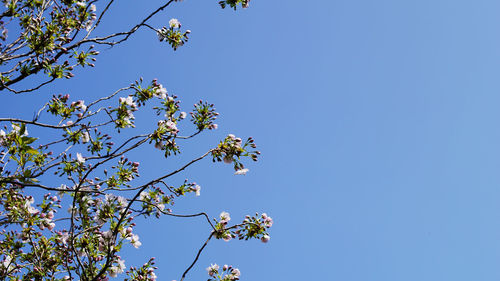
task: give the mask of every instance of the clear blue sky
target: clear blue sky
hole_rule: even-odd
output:
[[[202,186],[202,196],[179,202],[174,210],[183,213],[205,210],[214,217],[227,210],[235,220],[254,212],[266,212],[275,219],[269,243],[212,241],[187,280],[207,280],[205,268],[212,263],[231,263],[242,271],[242,280],[414,281],[500,281],[500,58],[500,1],[433,0],[405,1],[398,0],[302,1],[252,0],[250,9],[237,11],[219,9],[216,1],[187,0],[176,4],[152,21],[154,26],[166,25],[170,18],[178,18],[186,29],[193,30],[187,45],[174,52],[156,39],[156,35],[147,30],[139,32],[123,45],[102,51],[94,71],[77,71],[75,79],[58,83],[41,91],[43,96],[30,95],[8,101],[16,105],[1,109],[6,115],[25,107],[26,103],[41,104],[50,94],[64,92],[89,101],[130,83],[142,75],[147,81],[156,77],[188,107],[201,98],[214,103],[221,114],[218,130],[187,145],[182,158],[201,154],[228,133],[255,138],[263,155],[258,163],[249,165],[250,171],[246,176],[233,176],[230,166],[204,161],[178,178],[191,178]],[[130,249],[126,265],[141,264],[150,256],[157,256],[159,280],[178,279],[210,232],[202,219],[184,220],[164,218],[143,223],[139,234],[144,245],[138,250]],[[121,0],[104,28],[110,30],[122,30],[165,1],[143,1]],[[145,150],[136,159],[143,159],[143,178],[152,177],[175,167],[154,154],[155,150]],[[145,118],[136,121],[146,127],[157,121]],[[31,108],[24,116],[32,117]]]

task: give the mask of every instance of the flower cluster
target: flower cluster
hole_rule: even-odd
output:
[[[246,169],[241,161],[240,161],[242,157],[250,157],[253,161],[257,161],[258,155],[260,155],[260,151],[249,151],[248,149],[253,148],[251,149],[257,148],[252,137],[248,138],[244,144],[241,138],[238,138],[232,134],[229,134],[224,140],[220,142],[217,148],[212,151],[213,161],[222,161],[228,164],[234,163],[235,175],[243,175],[247,173],[249,169]]]
[[[62,117],[63,119],[64,120],[72,117],[72,113],[76,111],[78,109],[77,104],[81,109],[81,106],[75,102],[71,104],[71,106],[68,105],[68,101],[70,97],[69,93],[64,95],[60,94],[56,96],[54,95],[51,100],[48,104],[48,107],[47,112],[49,112],[54,115]]]
[[[115,109],[116,113],[116,117],[115,124],[117,128],[120,128],[135,127],[133,121],[135,118],[133,114],[133,112],[138,110],[136,102],[134,100],[133,96],[130,95],[126,97],[121,97],[119,100],[119,105],[120,106]]]
[[[148,215],[155,214],[156,217],[160,217],[160,216],[166,209],[166,205],[173,205],[174,203],[173,199],[174,195],[170,194],[166,194],[161,188],[157,187],[151,187],[150,189],[140,192],[140,195],[138,201],[142,203],[142,215]]]
[[[86,15],[88,18],[88,20],[82,23],[82,28],[85,28],[87,32],[88,30],[89,32],[92,27],[92,25],[95,20],[97,16],[95,12],[96,12],[97,9],[95,4],[92,4],[87,7],[87,3],[83,1],[79,1],[75,3],[75,8],[82,14]]]
[[[123,273],[126,267],[125,266],[125,261],[123,260],[118,256],[117,255],[113,263],[113,265],[109,268],[108,272],[110,277],[116,277],[119,275],[117,274]]]
[[[215,237],[218,239],[222,239],[227,242],[234,238],[238,237],[239,240],[247,240],[252,238],[259,239],[264,243],[267,243],[270,239],[269,233],[267,231],[273,224],[273,219],[265,213],[259,216],[258,212],[254,217],[246,216],[242,223],[229,227],[227,225],[231,218],[230,217],[229,213],[223,211],[220,215],[220,221],[215,220],[215,230],[216,228]]]
[[[98,8],[95,1],[84,0],[80,1],[65,0],[58,2],[34,2],[30,0],[4,0],[3,19],[0,23],[0,47],[2,47],[2,65],[9,64],[5,71],[0,73],[0,90],[7,89],[13,92],[30,92],[52,82],[56,79],[74,77],[73,70],[76,66],[84,67],[88,66],[93,67],[96,60],[94,56],[99,55],[98,51],[93,50],[93,44],[114,46],[125,41],[142,26],[146,26],[155,31],[160,41],[166,42],[175,50],[186,43],[189,38],[190,30],[181,31],[182,25],[178,19],[173,18],[168,21],[168,25],[158,29],[152,28],[149,23],[152,17],[169,5],[171,1],[159,9],[144,17],[142,22],[128,32],[124,31],[95,37],[91,35],[103,18],[109,11],[109,5],[97,14]],[[37,87],[17,91],[9,87],[32,75],[36,75],[43,71],[52,79],[40,83]],[[217,2],[224,9],[227,5],[235,10],[240,4],[242,8],[248,8],[250,0],[225,0]],[[20,25],[10,28],[8,25]],[[88,50],[81,50],[88,46]]]
[[[130,187],[128,183],[138,176],[139,176],[139,168],[140,162],[132,162],[128,160],[125,156],[122,156],[115,167],[114,165],[110,168],[116,171],[113,175],[109,175],[108,170],[105,170],[104,173],[107,179],[103,182],[110,188],[119,188],[123,186]]]
[[[240,4],[241,4],[242,8],[248,8],[250,0],[221,0],[223,1],[219,1],[219,5],[224,9],[228,5],[235,10],[237,9],[237,5]]]
[[[225,265],[224,265],[221,269],[219,265],[215,264],[211,264],[208,268],[206,268],[207,272],[210,277],[211,278],[207,281],[228,281],[239,280],[240,278],[241,273],[239,269],[231,266]]]
[[[253,238],[260,239],[263,243],[267,243],[270,239],[269,233],[267,231],[273,224],[273,219],[265,213],[259,216],[258,212],[254,217],[248,216],[247,215],[242,224],[238,225],[237,229],[234,232],[235,236],[236,234],[240,240],[247,240]]]
[[[196,125],[199,131],[206,129],[212,130],[218,128],[217,124],[213,123],[216,119],[219,114],[215,111],[214,104],[210,104],[206,102],[200,101],[194,105],[194,111],[190,113],[191,117],[191,121]]]
[[[176,188],[170,187],[171,190],[179,197],[179,196],[183,196],[187,193],[194,192],[196,196],[200,196],[201,188],[197,183],[193,182],[189,183],[187,179],[186,179],[182,185]]]
[[[158,38],[160,42],[166,41],[175,51],[179,47],[185,44],[189,40],[188,36],[191,32],[189,29],[184,32],[180,31],[181,23],[177,19],[173,18],[169,21],[169,27],[163,27],[157,31]]]
[[[138,268],[134,267],[132,267],[126,272],[129,277],[123,280],[128,281],[154,281],[158,278],[157,277],[154,271],[158,268],[154,266],[155,262],[155,258],[151,258],[149,261],[142,266]]]

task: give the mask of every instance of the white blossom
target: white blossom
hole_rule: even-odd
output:
[[[207,271],[209,276],[215,276],[213,275],[218,274],[219,267],[220,266],[216,264],[212,264],[207,268],[206,269]]]
[[[118,204],[121,208],[125,208],[127,205],[128,204],[127,199],[121,196],[118,196],[117,199]]]
[[[270,239],[270,236],[268,235],[264,235],[261,239],[261,240],[263,243],[267,243]]]
[[[82,111],[86,111],[87,107],[84,103],[84,101],[83,100],[79,100],[75,103],[76,107],[77,108]]]
[[[163,212],[165,208],[165,205],[163,204],[157,204],[158,209]]]
[[[35,214],[39,213],[39,210],[35,208],[32,206],[30,205],[34,203],[34,200],[31,196],[30,198],[26,200],[24,206],[30,214]]]
[[[84,132],[82,135],[82,143],[88,143],[90,140],[90,136],[88,132]]]
[[[137,105],[133,100],[133,97],[129,95],[128,97],[124,98],[125,97],[120,97],[119,100],[120,103],[123,104],[127,105],[134,108],[138,106]]]
[[[170,29],[171,28],[178,28],[182,25],[181,24],[178,20],[179,19],[172,18],[169,22]]]
[[[11,271],[13,269],[14,265],[14,263],[12,263],[12,257],[8,255],[6,255],[3,262],[2,263],[2,267],[6,269],[8,270],[6,271]]]
[[[230,241],[232,238],[231,234],[229,232],[225,232],[227,233],[224,233],[222,239],[226,242]]]
[[[273,223],[273,219],[270,217],[266,217],[264,221],[264,225],[267,227],[272,227]]]
[[[238,170],[233,174],[238,175],[244,175],[250,170],[246,168]]]
[[[239,277],[241,274],[239,269],[235,268],[234,267],[231,271],[232,278],[233,277]]]
[[[135,248],[139,248],[142,244],[139,240],[139,236],[137,234],[133,234],[128,237],[127,238]]]
[[[164,99],[166,98],[167,92],[166,88],[162,87],[164,86],[160,84],[156,89],[155,93],[159,98]]]
[[[62,243],[66,245],[69,238],[69,233],[67,232],[63,232],[60,236],[59,238],[61,243]]]
[[[177,131],[178,130],[175,123],[170,120],[167,120],[165,124],[167,128],[168,128],[173,131]]]
[[[124,272],[125,268],[125,263],[123,260],[119,259],[118,261],[117,259],[117,265],[110,267],[109,271],[109,275],[112,277],[117,277],[117,275]]]
[[[85,158],[83,157],[81,153],[78,153],[76,154],[77,160],[79,163],[85,163]]]
[[[224,223],[228,223],[226,222],[230,221],[231,217],[230,219],[230,214],[227,212],[223,211],[222,213],[221,211],[220,217],[221,221],[219,222]]]
[[[100,237],[99,238],[99,243],[98,248],[100,251],[104,251],[106,247],[109,243],[113,236],[113,234],[111,230],[107,230],[109,231],[102,232]]]
[[[19,134],[21,129],[21,127],[20,126],[16,124],[13,124],[11,125],[13,130],[16,134]],[[25,128],[24,132],[22,136],[26,136],[28,135],[28,131],[26,127]]]
[[[196,196],[200,196],[201,187],[199,185],[195,185],[194,188],[194,189]]]
[[[141,201],[145,201],[150,198],[150,197],[149,193],[148,193],[144,191],[143,190],[140,194],[139,200],[140,199]]]

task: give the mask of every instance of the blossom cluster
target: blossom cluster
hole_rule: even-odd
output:
[[[267,243],[270,239],[269,233],[267,232],[269,228],[271,228],[273,224],[273,219],[265,213],[259,216],[258,212],[252,217],[247,215],[242,223],[232,226],[228,226],[228,223],[231,219],[230,214],[224,211],[219,215],[220,221],[215,220],[216,224],[215,225],[216,232],[215,233],[216,238],[221,239],[227,242],[234,238],[238,237],[239,240],[247,240],[252,238],[259,239],[264,243]]]
[[[153,256],[147,263],[143,264],[143,266],[136,268],[138,267],[132,267],[127,271],[127,275],[130,277],[123,280],[127,281],[153,281],[157,280],[157,276],[154,271],[158,268],[155,266],[155,259]]]
[[[229,265],[223,265],[222,268],[219,265],[215,264],[211,264],[208,268],[206,268],[207,272],[210,277],[211,278],[207,280],[209,281],[228,281],[239,280],[241,274],[240,270]]]
[[[242,8],[248,8],[250,0],[221,0],[223,1],[219,1],[219,5],[224,9],[228,5],[235,10],[237,9],[238,4],[241,4]]]
[[[242,139],[237,137],[233,134],[229,134],[224,140],[220,142],[217,148],[212,151],[213,161],[222,161],[227,164],[234,163],[235,175],[245,175],[249,170],[245,168],[243,164],[240,160],[244,157],[250,157],[253,161],[257,161],[258,155],[260,155],[260,152],[256,150],[251,151],[248,149],[255,149],[256,147],[253,138],[249,137],[244,144]]]
[[[181,25],[178,19],[172,18],[169,22],[169,27],[163,27],[157,30],[157,35],[160,42],[166,41],[175,51],[179,47],[183,45],[187,42],[189,38],[188,36],[191,32],[189,29],[184,32],[180,31]]]
[[[89,34],[94,27],[97,17],[97,8],[93,1],[62,1],[58,4],[41,2],[35,2],[27,0],[4,1],[5,9],[2,17],[6,17],[2,23],[2,41],[6,41],[5,44],[0,43],[2,50],[2,64],[7,64],[12,61],[13,69],[0,74],[1,90],[7,85],[15,83],[31,75],[35,75],[42,70],[53,80],[61,78],[70,78],[74,76],[71,72],[76,65],[87,66],[94,66],[87,60],[96,60],[90,56],[98,54],[91,50],[74,53],[69,52],[68,48],[74,40],[82,40],[77,35],[82,30]],[[12,34],[8,36],[9,29],[3,22],[19,24],[19,29],[11,28]],[[62,63],[58,62],[58,58],[63,55],[68,55]],[[69,59],[73,59],[74,65],[70,64]],[[19,53],[25,54],[19,57]]]

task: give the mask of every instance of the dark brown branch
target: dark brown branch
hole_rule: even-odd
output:
[[[192,268],[195,265],[199,258],[202,252],[207,245],[208,243],[215,233],[216,232],[211,232],[210,236],[208,238],[203,245],[199,250],[194,260],[191,264],[186,270],[183,274],[180,280],[181,281],[183,281],[185,278],[187,274]]]

